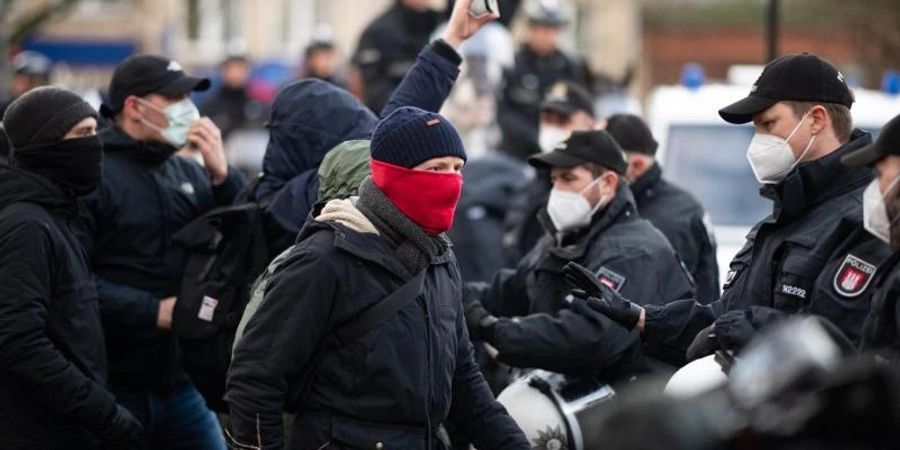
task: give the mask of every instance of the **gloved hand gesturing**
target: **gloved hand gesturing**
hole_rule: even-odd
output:
[[[601,313],[629,330],[633,330],[641,318],[642,308],[626,299],[613,289],[599,281],[595,274],[577,263],[571,262],[564,267],[563,271],[565,280],[576,289],[572,291],[572,295],[585,300],[588,306]]]
[[[487,310],[478,299],[468,299],[464,305],[466,322],[470,335],[489,342],[492,340],[493,325],[499,320]]]
[[[142,424],[126,409],[120,405],[117,405],[117,409],[102,436],[103,450],[138,450],[144,447],[143,441],[145,430]]]

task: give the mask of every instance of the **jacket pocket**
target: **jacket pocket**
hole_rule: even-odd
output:
[[[796,313],[807,306],[812,298],[815,287],[816,280],[823,268],[825,262],[824,258],[808,254],[800,249],[792,249],[785,258],[779,271],[776,275],[773,294],[773,307],[787,313]]]

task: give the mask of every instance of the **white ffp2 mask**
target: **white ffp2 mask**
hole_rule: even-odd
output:
[[[900,176],[897,176],[888,186],[884,194],[880,191],[877,177],[868,185],[863,194],[863,224],[865,229],[874,236],[886,243],[890,244],[890,234],[891,221],[888,216],[884,199],[891,191],[900,180]]]
[[[795,157],[788,143],[808,116],[810,112],[806,113],[790,133],[786,139],[775,135],[755,133],[747,150],[747,157],[755,176],[760,183],[767,184],[779,184],[807,154],[815,139],[815,135],[813,135],[799,158]]]
[[[593,208],[583,194],[585,192],[593,187],[600,179],[600,177],[589,184],[586,188],[579,192],[575,192],[557,189],[552,189],[548,200],[547,211],[554,226],[558,232],[563,232],[587,226],[596,212],[606,204],[605,198],[601,198]]]
[[[143,104],[161,113],[166,117],[168,124],[164,129],[142,118],[141,119],[142,123],[159,132],[164,139],[175,147],[180,148],[187,144],[187,136],[191,125],[200,118],[199,110],[189,97],[184,99],[170,105],[163,109],[144,100]]]
[[[546,125],[540,127],[539,134],[539,145],[542,153],[548,153],[553,151],[555,147],[568,138],[570,131],[559,127]]]

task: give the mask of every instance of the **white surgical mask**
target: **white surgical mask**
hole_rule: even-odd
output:
[[[558,144],[568,138],[570,131],[556,126],[545,125],[540,127],[539,134],[539,142],[540,148],[543,153],[548,153],[553,151]]]
[[[162,128],[142,118],[141,122],[147,126],[159,132],[165,140],[177,148],[181,148],[187,144],[187,136],[191,125],[196,121],[200,119],[200,112],[190,98],[185,98],[162,109],[143,99],[139,99],[144,105],[161,113],[166,117],[168,123],[168,127]]]
[[[885,203],[884,199],[891,191],[900,179],[898,175],[888,186],[884,194],[880,191],[877,177],[868,185],[863,194],[863,210],[864,228],[870,233],[884,242],[890,244],[890,230],[891,222],[887,214]]]
[[[776,184],[782,181],[806,155],[814,142],[815,136],[814,134],[799,158],[795,157],[789,142],[809,114],[808,111],[785,139],[771,134],[754,134],[747,151],[747,156],[754,174],[759,182],[765,184]]]
[[[606,198],[601,198],[597,205],[592,208],[588,200],[584,197],[583,193],[592,188],[600,179],[600,177],[589,184],[586,188],[579,192],[575,192],[557,189],[552,189],[548,200],[547,211],[554,226],[559,232],[563,232],[589,225],[592,217],[596,212],[606,204]]]

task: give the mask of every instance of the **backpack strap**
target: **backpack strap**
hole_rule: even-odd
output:
[[[418,296],[422,289],[427,267],[383,300],[368,308],[354,320],[337,328],[333,332],[337,337],[340,344],[344,345],[366,334],[382,322],[391,318]]]
[[[363,336],[384,321],[391,318],[418,296],[423,286],[428,266],[383,300],[365,310],[355,319],[329,332],[313,353],[307,371],[293,387],[289,388],[284,408],[287,413],[299,413],[311,389],[319,370],[327,348],[332,348],[325,343],[330,338],[339,348]]]

